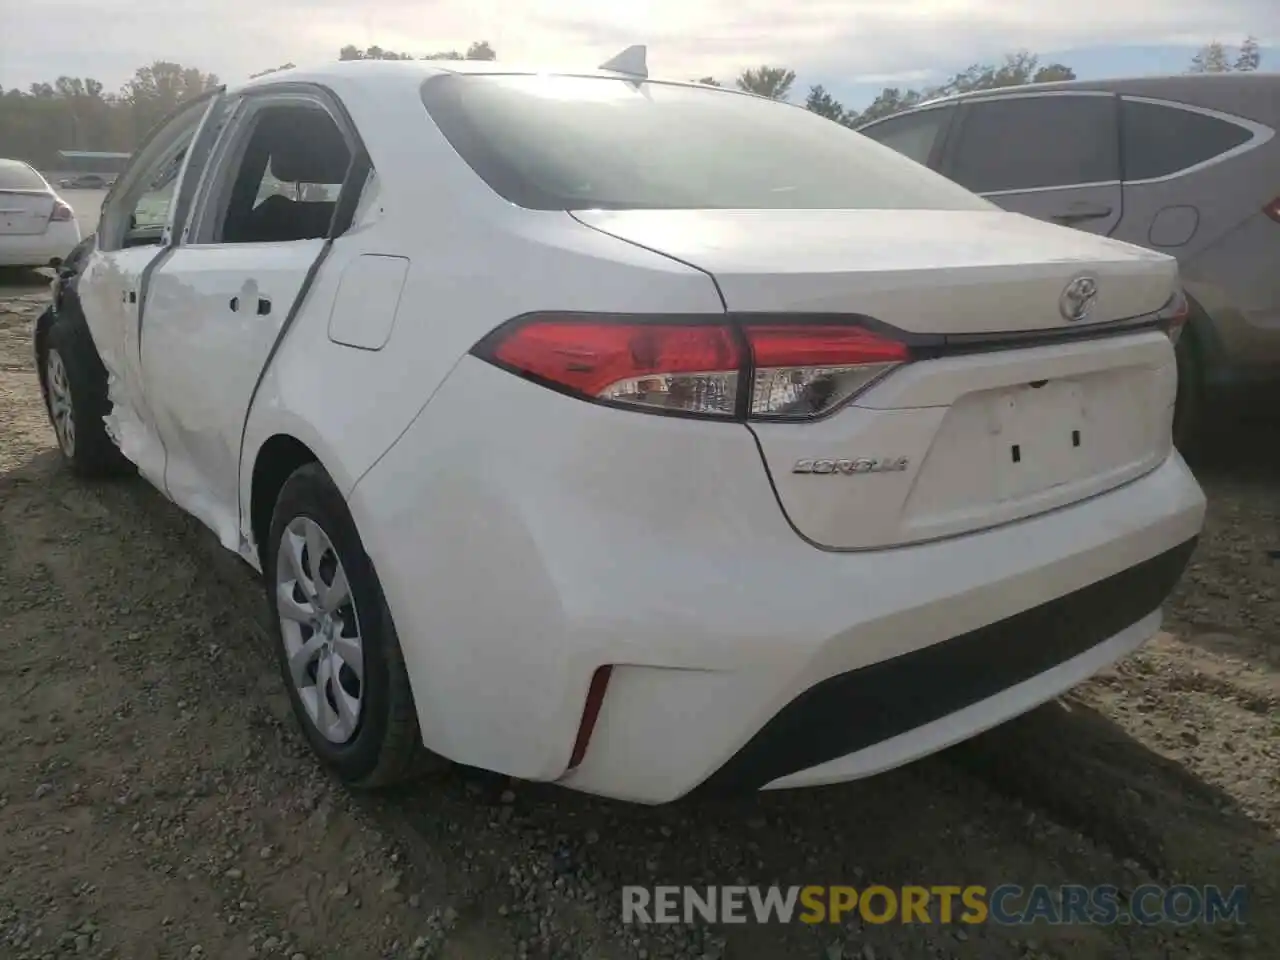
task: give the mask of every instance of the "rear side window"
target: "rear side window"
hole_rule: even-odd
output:
[[[1235,123],[1177,107],[1124,99],[1121,108],[1125,181],[1136,181],[1166,176],[1190,168],[1227,152],[1248,141],[1253,136],[1249,130]]]
[[[41,175],[27,164],[17,160],[0,159],[0,190],[44,191],[48,189],[48,185]]]
[[[705,86],[561,75],[442,75],[425,81],[421,94],[431,116],[458,153],[495,192],[517,205],[535,209],[912,209],[989,210],[992,206],[945,179],[843,126],[801,108]]]
[[[895,150],[920,164],[927,164],[941,133],[950,119],[954,108],[947,107],[930,109],[889,118],[873,124],[859,131],[865,135]]]
[[[957,144],[951,161],[950,176],[960,184],[978,193],[1028,190],[1120,180],[1118,139],[1114,97],[1102,96],[1041,95],[977,102],[966,105]]]

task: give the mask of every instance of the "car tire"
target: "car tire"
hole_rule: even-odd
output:
[[[1178,380],[1173,422],[1173,441],[1176,448],[1187,458],[1194,458],[1200,451],[1203,445],[1204,417],[1204,386],[1202,356],[1195,332],[1188,326],[1182,333],[1175,348]]]
[[[396,631],[376,573],[341,494],[325,470],[316,462],[299,467],[282,486],[272,516],[264,566],[264,581],[276,631],[278,663],[296,718],[314,752],[344,783],[361,788],[378,788],[407,780],[445,762],[423,747],[410,685]],[[347,589],[336,586],[341,578]]]
[[[61,316],[51,323],[41,357],[41,375],[47,410],[63,458],[73,472],[80,476],[96,478],[128,474],[133,466],[120,452],[106,430],[104,419],[111,411],[107,390],[107,375],[88,331]]]

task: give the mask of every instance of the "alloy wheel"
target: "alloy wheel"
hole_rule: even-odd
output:
[[[360,724],[364,690],[364,648],[360,622],[345,570],[329,537],[313,518],[298,515],[285,527],[277,553],[276,576],[276,602],[291,680],[309,717],[319,733],[332,743],[343,744],[354,738]]]
[[[46,362],[46,377],[49,399],[50,412],[58,442],[64,454],[68,457],[73,457],[75,453],[76,430],[71,390],[64,362],[56,349],[50,347]]]

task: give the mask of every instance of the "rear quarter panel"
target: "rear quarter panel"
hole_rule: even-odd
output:
[[[275,434],[289,434],[311,447],[345,496],[411,423],[455,365],[482,336],[511,317],[538,310],[718,313],[724,310],[711,279],[700,271],[585,227],[563,212],[522,211],[496,196],[464,163],[434,126],[412,82],[389,97],[381,86],[377,97],[356,84],[334,82],[333,91],[347,107],[370,154],[377,177],[378,193],[351,230],[334,242],[299,313],[268,368],[247,421],[240,468],[241,531],[246,543],[253,543],[249,520],[253,467],[262,445]],[[346,265],[363,254],[381,254],[410,260],[388,342],[377,351],[336,343],[329,338],[333,306]]]

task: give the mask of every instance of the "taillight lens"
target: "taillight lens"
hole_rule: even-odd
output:
[[[1280,197],[1277,197],[1263,208],[1265,214],[1273,220],[1280,223]]]
[[[1170,300],[1159,313],[1158,317],[1171,341],[1176,344],[1189,318],[1190,306],[1188,299],[1180,289],[1172,296]]]
[[[625,322],[585,319],[559,319],[553,317],[522,322],[495,343],[491,358],[513,370],[586,397],[638,406],[700,414],[732,416],[736,408],[741,351],[730,328],[723,326]]]
[[[658,317],[650,321],[629,317],[538,315],[513,321],[478,344],[473,353],[505,368],[568,393],[613,404],[694,416],[811,419],[836,409],[896,365],[910,359],[907,345],[846,322],[789,323],[740,317],[670,322]]]
[[[906,345],[855,326],[843,325],[795,325],[755,326],[747,325],[744,330],[751,349],[754,372],[750,410],[752,417],[775,419],[803,419],[818,416],[841,405],[897,365],[910,359]]]
[[[74,220],[74,211],[68,204],[61,200],[55,200],[53,208],[50,217],[50,221],[55,221],[62,222]]]

